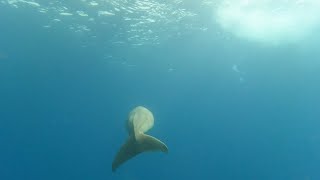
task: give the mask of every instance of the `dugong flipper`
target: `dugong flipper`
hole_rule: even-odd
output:
[[[157,139],[144,133],[153,127],[154,122],[154,118],[152,113],[146,108],[141,106],[138,106],[132,110],[129,114],[127,125],[127,129],[129,134],[129,137],[125,144],[122,145],[115,158],[112,164],[112,171],[114,171],[123,163],[135,156],[143,152],[150,151],[157,151],[168,152],[168,148],[164,143]]]

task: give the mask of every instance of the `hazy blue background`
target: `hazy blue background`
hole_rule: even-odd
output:
[[[290,44],[269,46],[236,38],[230,34],[222,35],[217,25],[210,19],[191,22],[208,25],[207,31],[174,28],[158,33],[159,38],[166,36],[155,43],[146,40],[136,45],[117,35],[118,32],[125,33],[121,25],[106,30],[91,21],[89,33],[75,32],[66,25],[77,20],[63,21],[55,27],[43,27],[49,19],[55,18],[48,12],[44,15],[31,8],[11,7],[9,2],[2,1],[0,8],[0,180],[49,180],[92,179],[97,180],[116,179],[127,180],[160,179],[278,180],[320,180],[320,93],[320,63],[318,47],[319,43]],[[120,167],[116,173],[112,173],[111,164],[115,154],[127,136],[124,125],[128,112],[137,105],[147,106],[155,115],[155,126],[149,133],[165,142],[169,148],[169,154],[149,153],[138,156]],[[113,16],[112,23],[121,22]],[[320,38],[314,34],[312,40]]]

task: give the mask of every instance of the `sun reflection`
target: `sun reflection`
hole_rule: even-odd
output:
[[[273,44],[292,43],[296,43],[302,41],[315,31],[315,29],[319,28],[320,22],[320,15],[318,11],[320,4],[317,0],[300,0],[296,1],[290,0],[277,1],[271,0],[262,0],[258,1],[244,0],[240,1],[236,0],[232,0],[228,1],[225,1],[219,5],[215,11],[215,19],[221,27],[239,37],[254,41]]]

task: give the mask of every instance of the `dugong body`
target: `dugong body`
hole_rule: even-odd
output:
[[[138,106],[132,110],[129,114],[128,120],[126,125],[129,136],[125,144],[122,145],[115,158],[112,164],[112,171],[114,171],[122,164],[128,160],[139,154],[143,152],[150,151],[157,151],[168,152],[168,148],[164,143],[157,139],[151,136],[144,133],[153,127],[154,123],[154,118],[152,112],[146,108],[141,106]]]

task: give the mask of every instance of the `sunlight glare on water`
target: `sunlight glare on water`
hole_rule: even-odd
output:
[[[316,0],[238,0],[222,1],[216,8],[214,16],[216,21],[222,28],[238,37],[247,39],[252,41],[261,42],[265,44],[275,44],[298,43],[309,37],[320,25],[320,13],[317,12],[320,8],[320,1]]]

